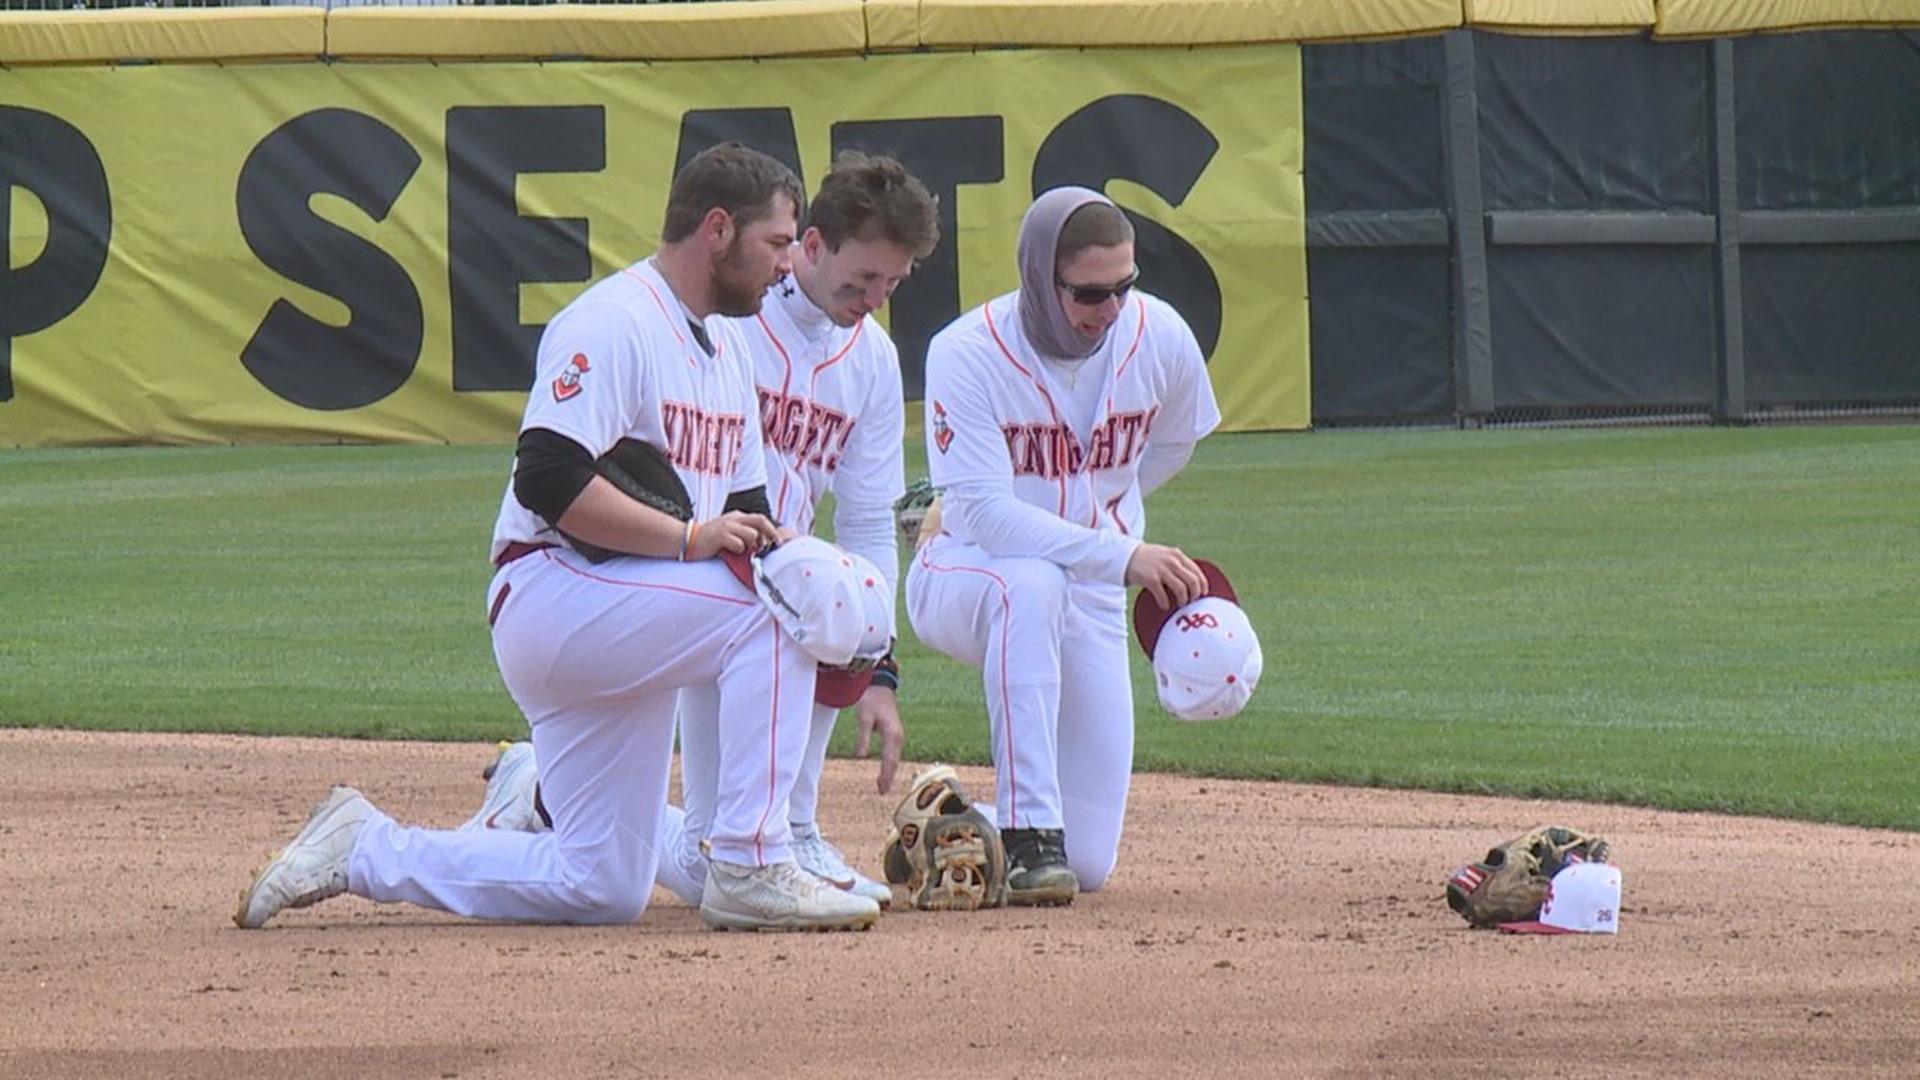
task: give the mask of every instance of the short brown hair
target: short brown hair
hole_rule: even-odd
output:
[[[1123,211],[1113,204],[1101,202],[1089,202],[1072,212],[1063,224],[1056,247],[1056,267],[1067,262],[1084,250],[1093,247],[1111,247],[1133,241],[1135,234],[1134,227]]]
[[[831,171],[825,177],[810,207],[807,224],[820,231],[830,251],[850,239],[880,238],[914,252],[917,259],[926,257],[939,242],[937,202],[918,179],[893,157],[846,150],[837,157]]]
[[[690,237],[711,209],[724,208],[742,228],[771,213],[775,195],[785,194],[792,200],[797,216],[803,216],[807,205],[803,187],[793,171],[778,160],[733,141],[712,146],[692,158],[674,175],[663,225],[662,240],[670,244]]]

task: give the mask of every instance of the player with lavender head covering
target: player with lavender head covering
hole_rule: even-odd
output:
[[[1132,765],[1134,711],[1128,669],[1126,587],[1139,585],[1171,608],[1206,593],[1204,573],[1182,550],[1145,541],[1144,497],[1177,473],[1220,418],[1201,352],[1190,328],[1172,306],[1137,287],[1133,224],[1110,200],[1090,189],[1063,186],[1041,194],[1025,215],[1018,244],[1020,287],[959,317],[931,341],[926,365],[925,426],[932,483],[944,490],[938,533],[919,546],[908,567],[908,615],[921,641],[982,671],[996,775],[995,818],[1007,845],[1009,902],[1030,905],[1062,904],[1104,885],[1116,863]]]

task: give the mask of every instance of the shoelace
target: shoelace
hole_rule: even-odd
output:
[[[1036,830],[1020,837],[1016,844],[1009,848],[1007,853],[1010,870],[1026,870],[1047,861],[1066,862],[1066,857],[1063,840],[1059,841],[1044,832]]]

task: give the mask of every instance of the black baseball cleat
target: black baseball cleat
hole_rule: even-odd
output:
[[[1007,903],[1012,906],[1057,906],[1070,904],[1079,889],[1079,881],[1068,865],[1063,829],[1003,829],[1001,834],[1007,856]]]

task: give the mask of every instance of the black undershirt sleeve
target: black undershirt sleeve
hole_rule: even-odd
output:
[[[516,450],[517,462],[513,482],[515,497],[524,506],[550,524],[556,523],[596,474],[593,456],[585,447],[570,438],[548,429],[531,427],[520,434]]]
[[[549,429],[531,428],[522,432],[518,440],[514,490],[517,501],[549,523],[553,525],[597,474],[593,457],[580,443]],[[730,493],[724,511],[738,510],[772,517],[765,485]]]

